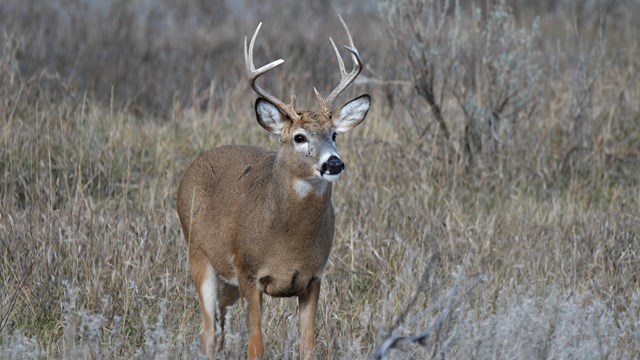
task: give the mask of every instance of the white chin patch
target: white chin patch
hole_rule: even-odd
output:
[[[325,180],[329,182],[333,182],[337,181],[340,177],[341,173],[337,174],[323,174],[322,177]]]
[[[312,192],[320,196],[323,194],[326,189],[326,182],[316,177],[314,178],[309,178],[305,180],[301,180],[299,179],[294,182],[294,188],[296,192],[300,198],[304,198]]]

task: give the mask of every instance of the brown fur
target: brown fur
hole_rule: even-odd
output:
[[[288,175],[298,169],[287,169],[287,162],[277,158],[277,153],[251,146],[224,146],[206,152],[189,167],[185,174],[178,193],[178,213],[189,244],[190,253],[196,251],[203,252],[218,274],[227,280],[237,278],[239,283],[243,281],[255,282],[267,276],[271,278],[268,289],[286,289],[294,272],[298,272],[296,290],[290,296],[301,293],[312,278],[320,275],[329,254],[333,236],[333,210],[330,199],[331,191],[330,186],[321,197],[313,193],[304,199],[298,199],[292,188],[294,183]],[[307,214],[301,218],[291,215],[300,213]]]

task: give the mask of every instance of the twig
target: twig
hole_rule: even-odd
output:
[[[402,312],[398,316],[392,327],[389,333],[393,333],[404,321],[410,310],[414,307],[419,295],[425,290],[429,274],[432,272],[431,270],[437,267],[437,263],[439,262],[439,245],[437,241],[434,241],[435,251],[430,258],[429,262],[425,268],[420,280],[419,285],[414,294],[412,298],[407,304]]]
[[[20,291],[24,286],[33,269],[38,262],[38,260],[32,260],[23,270],[19,280],[18,285],[15,290],[10,301],[9,307],[8,309],[2,318],[2,321],[0,321],[0,332],[1,334],[8,323],[8,319],[15,306],[16,301],[18,295]]]
[[[367,84],[385,86],[413,86],[413,82],[405,80],[386,80],[378,78],[363,76],[365,75],[361,75],[358,79],[353,82],[356,84]]]

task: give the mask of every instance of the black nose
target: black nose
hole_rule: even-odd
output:
[[[340,173],[344,170],[345,166],[341,159],[336,156],[331,156],[322,166],[321,170],[323,175],[324,174],[335,175]]]

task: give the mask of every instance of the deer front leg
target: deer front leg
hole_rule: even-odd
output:
[[[300,337],[300,358],[304,360],[315,359],[315,348],[314,325],[314,321],[319,295],[321,282],[319,278],[313,278],[310,283],[306,291],[298,297],[299,305]]]
[[[260,359],[262,356],[264,351],[262,334],[261,329],[261,310],[262,293],[260,289],[253,284],[245,284],[243,287],[241,284],[241,295],[246,299],[247,305],[247,325],[249,334],[248,347],[248,358],[251,360]]]

